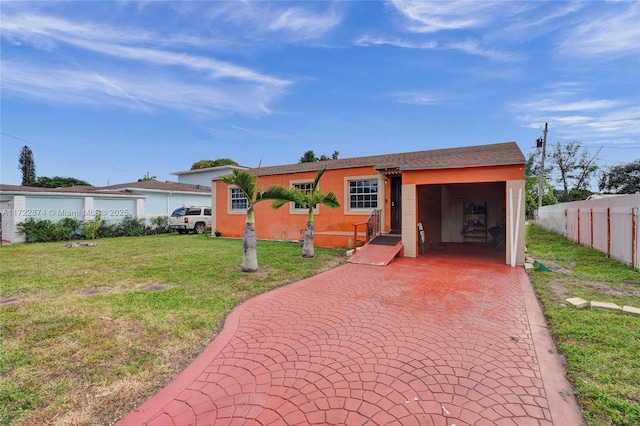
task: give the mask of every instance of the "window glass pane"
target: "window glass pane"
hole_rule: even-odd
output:
[[[248,206],[248,202],[246,198],[242,192],[237,188],[231,188],[231,210],[246,210]]]
[[[378,184],[377,179],[368,179],[366,180],[357,180],[349,181],[349,204],[351,209],[372,209],[377,207]]]
[[[312,191],[313,187],[313,182],[309,182],[307,183],[295,183],[294,182],[293,187],[300,190],[306,194],[308,194]],[[298,203],[295,203],[294,208],[297,209],[302,209],[306,210],[306,207]]]

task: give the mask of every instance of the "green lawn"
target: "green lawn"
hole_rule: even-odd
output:
[[[1,305],[0,400],[0,424],[110,424],[128,413],[174,377],[206,347],[220,329],[224,317],[234,306],[254,295],[334,267],[345,260],[344,250],[316,249],[315,259],[303,259],[299,244],[258,241],[259,273],[241,273],[242,241],[203,236],[170,234],[154,236],[97,240],[98,247],[66,248],[64,243],[17,245],[0,248],[0,299],[18,298],[18,302]]]
[[[109,424],[131,411],[185,368],[214,337],[229,310],[248,297],[333,267],[345,261],[344,250],[316,249],[316,258],[303,260],[299,244],[258,241],[258,253],[261,270],[253,275],[240,272],[242,246],[239,240],[209,238],[201,235],[171,235],[97,240],[98,247],[67,249],[64,243],[17,245],[0,248],[0,299],[18,298],[18,302],[1,305],[0,400],[0,424]],[[594,251],[579,246],[533,226],[527,226],[527,244],[532,257],[560,272],[532,272],[530,276],[553,332],[558,348],[568,361],[568,372],[588,423],[595,425],[639,425],[640,419],[640,316],[576,309],[565,304],[563,299],[574,296],[640,307],[640,274]]]
[[[580,246],[532,225],[528,225],[526,239],[529,252],[537,261],[557,272],[535,271],[529,274],[531,281],[540,300],[560,353],[565,357],[568,364],[568,374],[586,419],[590,425],[640,425],[640,316],[587,309],[578,310],[563,301],[570,297],[580,297],[589,301],[593,300],[640,307],[640,274],[599,252]]]

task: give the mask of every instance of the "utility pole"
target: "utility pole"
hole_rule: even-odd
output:
[[[538,189],[538,210],[542,207],[543,183],[544,177],[544,162],[546,154],[546,146],[548,127],[548,123],[545,123],[545,127],[544,131],[543,138],[537,139],[537,146],[538,148],[542,147],[542,153],[540,171],[540,175]]]

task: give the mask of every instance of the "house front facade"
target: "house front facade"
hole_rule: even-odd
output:
[[[320,190],[325,193],[333,190],[342,205],[337,210],[317,205],[314,216],[316,247],[348,247],[353,242],[354,230],[359,229],[357,238],[364,238],[365,228],[355,226],[366,222],[372,214],[380,215],[381,233],[401,235],[405,256],[417,257],[440,244],[456,243],[467,244],[492,244],[505,252],[505,263],[522,265],[524,260],[524,156],[515,142],[372,156],[268,167],[250,170],[258,175],[258,186],[263,189],[273,184],[308,190],[321,167],[327,169],[319,183]],[[255,206],[256,233],[259,239],[298,241],[306,225],[307,211],[290,203],[277,210],[270,209],[270,202],[264,201]],[[213,227],[224,236],[241,238],[246,217],[246,200],[238,189],[224,184],[217,178],[212,178]],[[502,233],[489,232],[497,229]]]

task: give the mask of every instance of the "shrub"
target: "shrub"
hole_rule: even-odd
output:
[[[118,224],[109,224],[98,211],[94,219],[83,223],[75,218],[65,217],[55,224],[51,220],[30,218],[17,225],[18,233],[25,236],[25,243],[65,241],[84,237],[88,239],[107,238],[126,236],[141,236],[171,232],[169,225],[169,218],[165,216],[158,217],[151,220],[151,226],[146,226],[144,219],[139,219],[128,215]]]
[[[151,225],[148,229],[148,233],[151,234],[155,233],[158,234],[170,233],[171,231],[170,225],[170,221],[168,216],[159,216],[151,219]]]
[[[80,227],[80,223],[77,219],[70,217],[65,217],[59,221],[56,225],[60,228],[61,233],[65,238],[70,240],[79,238],[81,236]]]
[[[146,233],[146,226],[143,219],[134,218],[130,215],[127,215],[120,223],[116,225],[117,232],[118,236],[144,236]]]
[[[79,220],[69,217],[63,219],[56,223],[46,219],[41,219],[29,218],[23,222],[17,225],[18,233],[25,236],[25,243],[42,242],[52,242],[69,240],[80,237],[78,230],[80,225]]]
[[[82,234],[88,239],[96,239],[98,236],[98,232],[100,228],[106,226],[106,221],[102,217],[100,210],[97,210],[94,219],[86,222],[82,226]]]
[[[54,223],[47,219],[39,219],[29,218],[17,225],[18,233],[25,236],[25,243],[56,241],[56,228]]]

